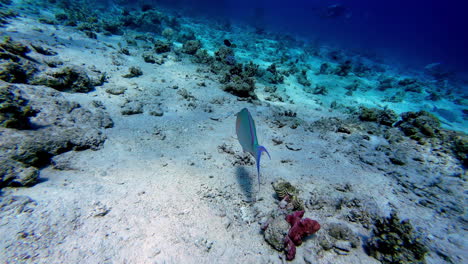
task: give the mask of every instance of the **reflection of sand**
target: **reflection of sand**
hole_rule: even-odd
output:
[[[356,139],[346,139],[339,133],[309,130],[303,125],[296,129],[274,126],[273,114],[276,109],[267,103],[250,104],[222,91],[219,84],[205,77],[209,72],[197,71],[201,66],[190,63],[187,58],[177,62],[171,54],[164,65],[144,63],[139,48],[130,47],[131,56],[119,55],[114,48],[121,39],[116,36],[109,37],[99,36],[99,41],[88,39],[72,29],[37,24],[26,17],[7,26],[6,31],[16,39],[49,43],[59,53],[58,58],[70,64],[92,66],[109,74],[109,82],[87,94],[63,94],[69,99],[88,107],[94,99],[101,101],[115,123],[114,127],[105,131],[108,138],[101,150],[67,153],[55,158],[58,164],[65,163],[65,170],[55,170],[53,166],[43,169],[40,176],[46,180],[30,188],[4,188],[4,195],[26,195],[38,204],[28,204],[35,210],[16,215],[6,210],[0,221],[1,247],[0,262],[14,262],[51,263],[280,263],[279,254],[264,241],[258,223],[268,212],[276,207],[270,182],[282,177],[302,189],[301,198],[308,202],[319,194],[322,200],[359,199],[374,206],[382,215],[396,208],[403,219],[410,218],[414,226],[429,234],[427,238],[431,245],[453,258],[455,262],[462,263],[466,249],[466,232],[453,214],[445,217],[433,209],[416,205],[420,198],[412,193],[403,193],[395,178],[388,176],[389,171],[405,171],[404,177],[440,185],[439,200],[450,200],[454,197],[467,198],[462,195],[461,179],[447,176],[452,170],[453,160],[444,164],[428,150],[422,149],[426,162],[422,168],[412,167],[416,162],[410,161],[404,169],[389,165],[385,155],[376,156],[377,166],[371,166],[357,160]],[[372,106],[379,103],[379,98],[357,93],[352,97],[343,97],[346,81],[336,77],[310,75],[311,82],[327,81],[331,86],[329,96],[323,97],[305,95],[291,76],[283,86],[295,104],[277,103],[298,113],[299,117],[309,122],[325,117],[344,115],[337,112],[328,112],[328,106],[336,100],[349,105],[366,104]],[[257,190],[255,166],[237,167],[231,165],[242,150],[235,137],[234,113],[247,106],[256,120],[259,141],[270,151],[273,160],[263,159],[260,194],[248,193]],[[339,255],[332,251],[320,251],[316,240],[311,238],[298,248],[296,263],[376,263],[362,248],[354,249],[347,255]],[[346,222],[346,209],[337,211],[326,206],[324,210],[308,210],[306,216],[317,220],[323,225],[334,222]],[[141,102],[144,114],[122,116],[120,107],[126,100]],[[129,66],[140,66],[144,76],[131,79],[121,78]],[[367,155],[388,142],[378,136],[373,136],[369,143]],[[194,109],[176,92],[184,88],[196,98]],[[111,86],[123,86],[127,88],[124,95],[110,95],[104,91]],[[359,234],[366,238],[370,232],[359,225],[347,222]],[[428,263],[442,263],[440,258],[433,252],[427,256]],[[224,143],[236,153],[228,154],[217,149]],[[353,186],[349,193],[341,193],[338,187],[347,184]],[[161,118],[148,113],[160,108],[165,112]],[[241,49],[238,57],[247,59],[253,54]],[[116,57],[125,66],[113,66],[111,57]],[[415,105],[399,104],[400,111],[406,111]],[[277,145],[272,144],[272,138],[280,138],[285,143]],[[300,147],[299,151],[288,150],[286,143]],[[32,27],[40,27],[45,31],[39,34]],[[56,41],[45,37],[54,32]],[[221,104],[209,103],[220,98]],[[253,194],[259,200],[251,203]],[[319,67],[320,61],[310,66]],[[212,108],[212,114],[203,110]]]

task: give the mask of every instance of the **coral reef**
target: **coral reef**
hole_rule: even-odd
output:
[[[389,217],[380,219],[375,222],[375,227],[373,231],[373,235],[367,243],[367,247],[369,254],[383,263],[425,263],[425,255],[428,251],[428,250],[415,235],[413,228],[409,221],[400,221],[396,212],[394,210]]]

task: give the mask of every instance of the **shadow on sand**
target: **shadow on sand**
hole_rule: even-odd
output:
[[[253,184],[253,179],[249,173],[244,167],[240,166],[236,168],[236,177],[237,181],[240,186],[243,193],[247,201],[253,201],[255,200],[255,196],[253,192],[253,188],[254,182]]]

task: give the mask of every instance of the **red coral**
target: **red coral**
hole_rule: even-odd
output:
[[[287,236],[285,237],[284,242],[287,260],[291,260],[294,259],[296,250],[295,246],[298,246],[302,244],[302,238],[309,235],[313,234],[320,229],[320,225],[317,221],[307,218],[302,219],[303,215],[304,215],[304,211],[298,211],[286,216],[286,220],[291,226]]]

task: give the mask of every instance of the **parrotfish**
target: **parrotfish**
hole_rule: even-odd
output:
[[[256,129],[254,121],[248,109],[244,108],[237,114],[236,127],[236,131],[239,142],[242,147],[244,152],[248,152],[255,158],[256,162],[258,179],[259,188],[260,190],[260,161],[262,152],[266,152],[271,160],[270,155],[264,146],[259,145],[257,138]]]

